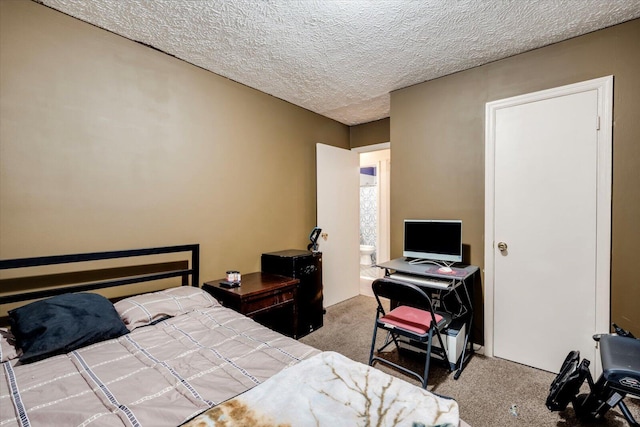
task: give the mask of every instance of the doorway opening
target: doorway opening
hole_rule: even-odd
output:
[[[390,184],[390,144],[386,143],[354,149],[360,153],[360,218],[359,225],[360,247],[359,265],[360,271],[360,294],[373,296],[371,289],[371,284],[375,279],[383,276],[383,270],[375,266],[378,264],[389,260],[390,245],[389,226],[390,198],[389,194]]]
[[[372,279],[377,277],[375,264],[376,264],[378,242],[377,236],[378,234],[378,222],[379,214],[378,210],[379,202],[378,165],[364,165],[361,154],[360,173],[360,218],[359,222],[360,228],[359,240],[360,246],[360,276],[366,278]]]

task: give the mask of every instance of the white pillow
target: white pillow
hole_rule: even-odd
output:
[[[133,296],[119,301],[114,304],[116,310],[129,330],[131,331],[139,327],[147,325],[158,319],[168,316],[174,316],[192,311],[196,309],[210,307],[219,303],[205,291],[197,287],[189,286],[180,286],[156,292]]]

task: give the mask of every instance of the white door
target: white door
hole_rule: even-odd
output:
[[[492,141],[486,153],[493,163],[487,170],[487,196],[487,222],[493,222],[487,230],[486,265],[492,270],[485,278],[493,298],[493,355],[556,373],[570,350],[577,350],[597,367],[599,360],[592,334],[608,331],[609,315],[610,189],[611,185],[610,124],[606,131],[607,113],[603,85],[613,79],[598,79],[599,84],[580,84],[488,104],[488,121],[491,115]]]
[[[323,294],[325,306],[329,306],[353,297],[359,295],[359,155],[355,152],[323,144],[317,144],[316,149],[317,179],[317,224],[322,230],[322,236],[319,240],[320,245],[319,249],[323,255]]]

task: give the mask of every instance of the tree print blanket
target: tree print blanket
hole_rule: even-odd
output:
[[[220,426],[332,426],[407,426],[414,427],[431,426],[452,427],[460,425],[457,401],[437,396],[423,389],[371,367],[351,360],[335,352],[324,352],[285,369],[258,386],[199,415],[184,425],[189,427]]]

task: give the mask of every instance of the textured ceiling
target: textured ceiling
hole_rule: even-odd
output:
[[[130,39],[141,42],[215,73],[349,125],[358,124],[388,117],[391,91],[483,64],[629,20],[640,16],[640,0],[130,0],[36,0],[55,9]]]

